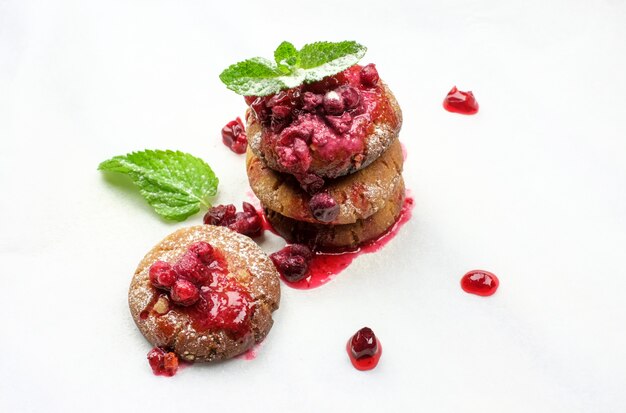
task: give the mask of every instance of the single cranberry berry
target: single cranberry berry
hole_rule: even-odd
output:
[[[203,219],[204,223],[208,225],[225,226],[229,223],[233,221],[235,217],[236,210],[235,205],[230,204],[226,205],[221,205],[215,206],[209,209],[205,215]]]
[[[185,306],[190,306],[196,303],[200,296],[198,288],[192,282],[185,279],[178,279],[172,287],[170,294],[173,302],[180,305]]]
[[[374,87],[378,84],[379,80],[379,76],[376,68],[374,64],[368,64],[361,69],[360,76],[361,84],[366,87]]]
[[[316,220],[327,223],[334,221],[339,214],[339,210],[340,208],[336,201],[328,194],[323,191],[312,196],[309,202],[309,207]]]
[[[360,101],[360,94],[358,90],[354,87],[350,86],[343,86],[338,89],[338,92],[343,98],[346,110],[352,109],[356,108]]]
[[[343,113],[344,109],[344,101],[342,96],[335,91],[329,91],[324,95],[323,102],[323,106],[326,113],[332,115],[339,115]]]
[[[157,261],[152,264],[149,270],[149,277],[152,285],[158,288],[165,290],[169,290],[175,282],[177,278],[177,274],[169,263],[162,261]]]
[[[197,255],[202,263],[207,264],[213,261],[213,254],[214,250],[212,246],[206,242],[202,241],[199,241],[194,243],[189,246],[189,251]]]
[[[351,339],[350,346],[353,356],[357,359],[374,356],[378,350],[378,345],[376,337],[373,331],[369,327],[364,327],[357,332]]]
[[[196,253],[191,251],[188,251],[175,263],[173,268],[179,276],[195,284],[202,284],[209,280],[211,273]]]
[[[243,124],[239,116],[237,119],[229,122],[222,128],[222,139],[223,143],[227,146],[234,152],[238,154],[242,154],[245,153],[247,145],[247,138]]]
[[[310,261],[313,255],[310,249],[304,245],[300,244],[296,244],[287,246],[281,250],[270,255],[270,258],[281,275],[289,282],[296,282],[305,278],[308,274]]]
[[[296,255],[287,256],[280,260],[278,267],[279,271],[288,281],[292,282],[296,282],[306,277],[308,270],[308,262],[304,257]]]

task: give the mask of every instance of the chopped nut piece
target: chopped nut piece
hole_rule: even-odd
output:
[[[169,301],[166,296],[161,296],[157,301],[154,306],[153,308],[155,312],[162,315],[168,312],[169,310]]]

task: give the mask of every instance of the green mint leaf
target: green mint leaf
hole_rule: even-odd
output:
[[[225,85],[230,89],[241,95],[253,95],[262,96],[273,93],[277,89],[279,90],[285,87],[284,83],[279,79],[283,74],[277,67],[275,63],[263,58],[257,57],[240,62],[230,66],[220,74],[220,78]]]
[[[281,70],[275,63],[263,58],[257,57],[232,65],[220,74],[220,78],[225,85],[230,89],[241,95],[252,96],[264,96],[269,95],[281,90],[295,87],[302,83],[304,74],[290,73],[290,70]]]
[[[345,41],[337,43],[325,42],[318,42],[305,45],[300,51],[300,67],[304,69],[317,69],[328,66],[344,67],[340,71],[345,69],[355,64],[365,55],[367,48],[353,41]]]
[[[112,171],[127,174],[139,188],[141,193],[158,214],[167,220],[182,221],[200,210],[200,204],[207,208],[211,206],[207,198],[217,193],[218,179],[208,164],[202,160],[191,155],[178,151],[146,150],[115,157],[101,163],[97,169],[104,171]]]
[[[293,71],[293,67],[297,65],[299,58],[299,54],[297,50],[294,45],[290,43],[285,41],[280,44],[274,53],[274,57],[277,64],[279,68],[284,67],[288,69],[287,74]]]
[[[338,73],[356,64],[365,55],[367,48],[353,41],[334,42],[318,42],[306,45],[298,52],[290,42],[284,42],[280,44],[274,53],[275,62],[259,57],[243,61],[230,66],[220,74],[220,78],[227,87],[239,94],[249,96],[264,96],[276,93],[281,90],[295,87],[305,83],[313,82]]]

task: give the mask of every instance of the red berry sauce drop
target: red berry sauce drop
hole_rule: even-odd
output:
[[[384,247],[389,241],[395,237],[401,228],[411,217],[411,213],[413,206],[413,199],[407,196],[404,201],[400,216],[394,225],[378,238],[363,245],[353,250],[328,250],[315,252],[308,265],[308,275],[300,280],[293,282],[281,277],[287,286],[297,289],[310,289],[322,286],[331,280],[342,271],[349,266],[354,259],[361,255],[378,251]]]
[[[447,95],[443,103],[444,108],[448,111],[468,115],[472,115],[478,113],[479,106],[472,92],[471,91],[465,92],[458,90],[455,85]]]
[[[349,357],[352,364],[356,369],[361,371],[370,370],[376,367],[382,354],[382,345],[370,328],[364,327],[351,337],[348,341],[346,348]]]
[[[496,275],[487,271],[479,270],[474,270],[465,274],[461,280],[461,287],[465,292],[482,296],[490,296],[495,293],[499,285],[499,281]]]

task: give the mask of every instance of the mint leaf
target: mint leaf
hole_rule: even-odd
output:
[[[200,205],[207,207],[211,206],[207,198],[217,193],[218,179],[208,164],[202,160],[191,155],[178,151],[146,150],[115,157],[101,163],[97,169],[104,171],[112,171],[127,174],[139,188],[141,193],[158,214],[167,220],[182,221],[200,210]]]
[[[277,64],[279,68],[283,68],[287,69],[287,73],[291,73],[298,62],[299,54],[297,50],[294,45],[290,43],[285,41],[280,44],[274,53],[274,57]]]
[[[318,68],[326,64],[336,64],[345,60],[349,64],[346,68],[355,64],[366,54],[367,48],[353,41],[344,41],[339,43],[323,42],[318,42],[305,45],[300,51],[300,67],[305,69]]]
[[[305,45],[299,52],[290,42],[284,42],[280,44],[274,53],[275,62],[259,57],[243,61],[230,66],[220,74],[220,78],[227,87],[239,94],[249,96],[264,96],[276,93],[281,90],[295,87],[305,83],[313,82],[338,73],[357,63],[366,53],[367,48],[353,41],[334,42],[318,42]]]
[[[232,65],[220,74],[220,78],[227,87],[239,94],[246,95],[248,90],[252,90],[257,93],[249,93],[250,94],[259,96],[274,93],[273,90],[279,90],[285,87],[283,82],[278,78],[283,74],[277,68],[275,63],[263,58],[258,57],[250,59]]]

